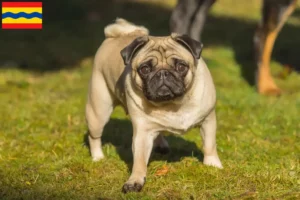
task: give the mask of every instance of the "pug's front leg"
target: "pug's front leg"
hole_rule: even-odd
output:
[[[216,120],[215,110],[213,110],[205,119],[201,126],[201,134],[203,142],[203,147],[204,159],[203,163],[206,165],[215,166],[213,167],[223,168],[222,164],[219,158],[217,153],[216,136],[216,129],[217,125]]]
[[[133,155],[133,160],[134,158],[132,173],[130,177],[127,182],[123,185],[122,191],[125,193],[130,192],[137,192],[141,191],[146,179],[147,166],[152,149],[154,139],[157,137],[158,133],[150,133],[146,131],[137,129],[136,131],[134,130],[132,147]]]

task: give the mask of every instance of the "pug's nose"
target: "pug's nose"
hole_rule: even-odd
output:
[[[156,76],[157,76],[161,79],[167,78],[170,74],[168,70],[159,70],[161,71],[157,72]]]

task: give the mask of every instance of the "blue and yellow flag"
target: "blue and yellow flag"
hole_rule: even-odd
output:
[[[2,29],[42,29],[42,2],[2,2]]]

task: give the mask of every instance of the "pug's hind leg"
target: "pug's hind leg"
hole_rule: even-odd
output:
[[[101,138],[104,127],[109,120],[111,114],[113,110],[113,100],[103,77],[98,75],[98,76],[92,77],[89,92],[88,98],[86,106],[86,118],[89,131],[89,145],[91,154],[93,161],[97,161],[105,157],[102,151],[102,147]]]
[[[167,141],[164,137],[162,133],[160,133],[157,137],[154,142],[154,151],[161,154],[165,154],[169,153],[170,149],[169,150],[169,145]]]
[[[204,159],[203,163],[206,165],[214,166],[219,168],[223,168],[220,160],[217,153],[216,142],[216,118],[215,111],[212,111],[206,118],[202,124],[201,129],[201,135],[203,142],[203,147]]]

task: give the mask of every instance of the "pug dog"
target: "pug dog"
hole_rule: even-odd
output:
[[[204,164],[222,168],[222,165],[217,153],[216,142],[216,116],[215,111],[216,93],[213,81],[209,71],[201,55],[203,44],[187,36],[173,33],[169,36],[163,37],[150,36],[148,30],[144,27],[135,25],[123,19],[117,19],[115,23],[105,27],[105,39],[95,55],[94,64],[90,82],[86,108],[86,119],[89,131],[89,142],[90,150],[93,161],[97,161],[104,158],[101,146],[101,137],[104,127],[109,120],[114,107],[118,105],[122,105],[132,120],[133,130],[132,149],[134,162],[131,176],[121,189],[124,193],[141,190],[145,182],[148,161],[153,147],[163,150],[168,150],[168,144],[162,134],[165,131],[181,135],[193,127],[199,127],[203,141]]]

